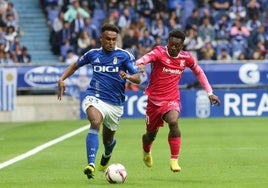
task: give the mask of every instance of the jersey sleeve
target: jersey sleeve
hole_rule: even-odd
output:
[[[154,49],[143,56],[136,61],[136,65],[144,64],[145,65],[149,63],[154,62],[157,58],[157,54],[158,54],[161,56],[161,54],[159,54],[160,53],[157,47],[155,48]]]
[[[207,93],[212,93],[213,91],[211,86],[202,68],[196,63],[195,63],[191,66],[193,67],[190,67],[193,72],[197,78],[197,79],[203,88]]]
[[[78,62],[78,66],[80,67],[86,65],[86,64],[90,64],[90,57],[91,51],[89,51],[87,52],[80,57],[77,62]]]
[[[199,82],[203,88],[207,93],[212,93],[213,91],[211,86],[203,70],[197,63],[196,59],[188,52],[189,56],[189,58],[187,60],[187,67],[188,67],[192,70],[196,77]]]
[[[139,72],[138,67],[135,66],[135,58],[131,53],[127,52],[128,55],[126,66],[127,71],[131,74],[134,74]]]

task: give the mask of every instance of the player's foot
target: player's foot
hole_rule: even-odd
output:
[[[176,172],[180,172],[181,171],[181,167],[179,166],[178,161],[177,159],[170,159],[170,165],[171,171]]]
[[[109,156],[105,156],[102,154],[101,160],[99,166],[98,164],[98,169],[99,171],[103,171],[103,173],[106,169],[109,163],[109,161],[111,157],[111,155]]]
[[[84,169],[84,173],[87,177],[89,179],[93,179],[95,174],[95,167],[92,165],[91,164],[87,165]]]
[[[143,153],[143,160],[146,166],[148,167],[152,167],[153,165],[153,160],[151,152],[148,153],[144,152]]]

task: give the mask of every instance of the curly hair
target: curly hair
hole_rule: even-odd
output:
[[[117,33],[117,35],[120,31],[118,27],[112,24],[111,24],[105,23],[107,24],[102,25],[101,31],[102,33],[106,31],[113,31]]]
[[[183,31],[179,30],[172,30],[169,34],[168,39],[172,37],[174,37],[182,40],[183,42],[185,39],[185,35]]]

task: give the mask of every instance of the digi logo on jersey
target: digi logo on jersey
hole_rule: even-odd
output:
[[[93,69],[94,72],[119,72],[119,67],[109,66],[94,66]]]

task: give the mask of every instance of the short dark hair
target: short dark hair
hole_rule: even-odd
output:
[[[185,35],[183,31],[179,30],[172,30],[169,34],[168,39],[172,37],[174,37],[182,40],[183,42],[185,39]]]
[[[109,24],[107,23],[103,25],[101,29],[101,31],[102,33],[106,31],[113,31],[117,33],[117,35],[120,31],[118,27],[112,24]]]

